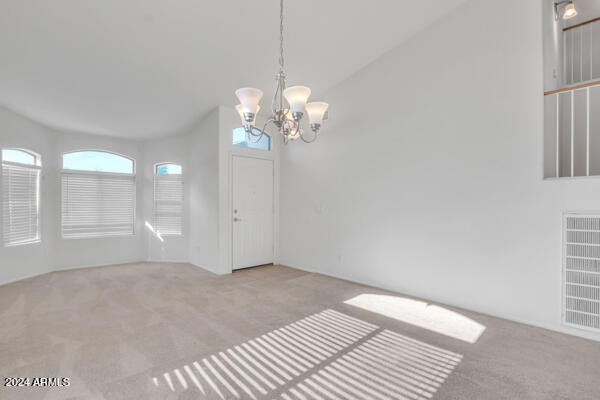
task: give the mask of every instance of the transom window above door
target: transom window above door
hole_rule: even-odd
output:
[[[255,128],[253,132],[258,136],[255,136],[249,133],[243,128],[237,128],[233,130],[232,145],[243,147],[261,150],[270,151],[271,139],[269,135],[265,133],[261,135],[260,131]]]
[[[135,170],[135,163],[133,159],[114,153],[98,151],[87,151],[66,152],[63,156],[63,170],[70,170],[89,171],[98,172],[117,173],[126,174],[134,174]]]

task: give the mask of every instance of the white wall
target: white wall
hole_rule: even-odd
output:
[[[42,242],[37,244],[7,248],[0,246],[0,284],[55,270],[143,261],[156,261],[189,262],[219,273],[218,222],[219,215],[218,168],[219,108],[215,109],[188,135],[144,142],[122,140],[104,136],[64,133],[53,131],[0,107],[0,148],[9,147],[27,148],[41,154],[43,163],[42,186],[41,194],[42,198]],[[61,157],[63,153],[83,149],[104,150],[126,155],[136,160],[136,224],[134,236],[76,239],[63,239],[60,230],[61,202],[60,179]],[[182,164],[184,176],[184,231],[181,237],[164,236],[164,243],[152,235],[145,225],[146,220],[152,224],[154,164],[162,162],[174,162]]]
[[[140,163],[142,156],[139,142],[123,140],[101,136],[64,133],[53,131],[0,107],[0,148],[14,147],[32,150],[42,155],[41,211],[41,243],[10,247],[0,246],[0,283],[5,283],[55,270],[140,261],[144,259],[143,244],[140,233],[142,216],[141,198],[142,190],[142,176],[139,170],[137,177],[137,214],[136,235],[128,237],[81,239],[63,239],[61,233],[61,184],[60,180],[61,156],[64,152],[86,149],[95,149],[115,152],[132,157]]]
[[[554,6],[555,0],[542,0],[542,5],[544,56],[544,90],[549,91],[557,89],[562,86],[563,54],[563,29],[562,19],[557,20],[555,17]]]
[[[541,1],[501,0],[472,0],[322,96],[332,107],[320,138],[314,145],[292,144],[282,150],[280,263],[341,277],[501,317],[594,338],[593,334],[561,326],[561,223],[564,210],[600,210],[600,185],[598,180],[543,181],[543,93],[542,14]]]
[[[56,162],[53,156],[55,134],[50,130],[4,109],[0,107],[0,148],[24,148],[29,149],[41,155],[43,166],[41,181],[42,205],[40,212],[41,222],[41,234],[44,239],[41,243],[24,246],[2,247],[2,230],[0,226],[0,283],[5,283],[48,272],[53,266],[55,261],[53,248],[55,239],[53,232],[57,229],[56,222],[53,216],[55,205],[54,200],[57,189],[54,183],[56,179]],[[0,199],[2,199],[2,187],[0,183]],[[2,208],[0,204],[0,216],[2,213]]]
[[[189,136],[189,170],[186,179],[186,185],[189,204],[190,229],[189,234],[189,262],[195,265],[214,272],[219,272],[219,237],[218,233],[219,225],[218,219],[219,213],[218,168],[219,109],[215,108],[200,123]]]

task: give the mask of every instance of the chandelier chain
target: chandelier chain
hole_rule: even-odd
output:
[[[284,68],[284,57],[283,52],[284,54],[283,39],[283,20],[284,16],[283,15],[283,0],[280,0],[280,55],[279,60],[280,68],[280,72],[283,72]]]

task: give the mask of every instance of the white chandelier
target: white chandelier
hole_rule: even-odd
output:
[[[272,114],[266,121],[261,131],[255,128],[256,116],[260,109],[259,103],[263,95],[261,89],[251,88],[240,88],[235,92],[241,104],[236,105],[236,109],[240,115],[244,129],[250,135],[256,139],[252,141],[259,141],[264,134],[268,124],[273,123],[278,129],[283,138],[283,142],[287,144],[289,140],[295,140],[300,138],[307,143],[313,142],[317,138],[319,130],[323,122],[327,117],[328,104],[324,102],[316,102],[306,103],[311,93],[310,88],[303,86],[294,86],[286,88],[284,68],[283,45],[283,0],[280,0],[280,46],[279,71],[276,76],[277,86],[271,103]],[[310,127],[313,133],[307,137],[299,125],[305,112],[308,116]]]

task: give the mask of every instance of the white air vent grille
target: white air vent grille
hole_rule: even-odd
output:
[[[600,215],[574,214],[565,214],[564,225],[563,302],[563,323],[587,329],[600,330]]]

